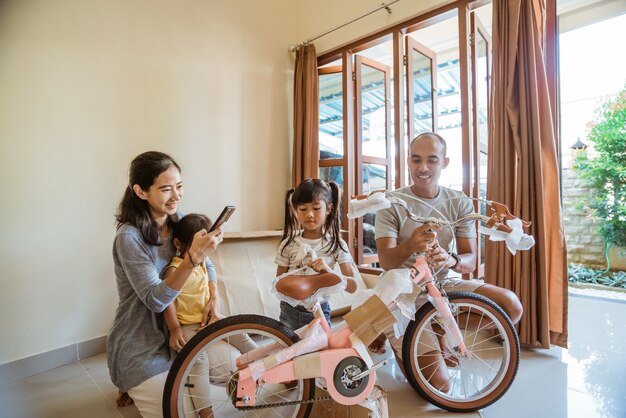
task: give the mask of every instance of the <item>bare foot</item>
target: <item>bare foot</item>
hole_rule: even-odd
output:
[[[118,396],[116,399],[116,403],[118,408],[124,407],[130,405],[134,403],[133,399],[129,396],[127,392],[124,392],[118,391]]]

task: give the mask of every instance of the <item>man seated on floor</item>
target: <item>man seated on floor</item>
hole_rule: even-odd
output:
[[[431,224],[420,225],[408,219],[405,212],[393,205],[378,212],[375,221],[376,243],[381,267],[386,270],[398,268],[410,268],[415,261],[416,253],[425,253],[429,264],[436,271],[441,270],[437,276],[446,291],[460,291],[473,292],[486,296],[500,306],[507,314],[515,325],[520,319],[522,314],[522,306],[517,296],[512,291],[485,283],[480,280],[447,277],[450,270],[458,275],[474,272],[476,260],[476,227],[474,221],[469,221],[458,226],[454,232],[456,239],[455,243],[450,229]],[[391,192],[407,203],[410,211],[419,216],[444,217],[449,220],[454,221],[474,211],[472,201],[461,192],[438,185],[441,172],[449,163],[449,159],[446,155],[446,142],[440,135],[430,132],[420,134],[412,140],[409,150],[408,163],[412,185]],[[444,339],[439,337],[440,351],[424,353],[424,357],[435,356],[420,362],[420,367],[428,367],[433,376],[431,383],[440,388],[444,388],[448,377],[444,362],[452,367],[457,360],[450,354],[445,346]],[[397,358],[401,360],[402,350],[402,339],[390,337],[390,342]],[[401,194],[417,197],[427,205],[401,195]]]

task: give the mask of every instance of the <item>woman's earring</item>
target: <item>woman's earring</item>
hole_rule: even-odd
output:
[[[180,257],[181,253],[179,249],[177,249],[176,252],[175,256],[176,255],[178,257]]]

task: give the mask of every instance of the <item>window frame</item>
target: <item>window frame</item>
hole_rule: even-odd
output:
[[[475,173],[478,168],[478,152],[475,151],[472,101],[474,96],[470,62],[472,58],[470,48],[470,11],[491,2],[490,0],[457,0],[434,10],[396,24],[391,27],[350,43],[342,47],[323,54],[318,57],[318,67],[320,71],[328,64],[341,58],[343,70],[344,128],[344,208],[352,196],[362,191],[361,175],[360,170],[364,160],[359,153],[357,133],[358,128],[356,94],[355,54],[377,45],[393,40],[393,65],[392,69],[394,94],[393,109],[394,136],[389,140],[394,143],[395,155],[387,155],[387,165],[392,158],[395,171],[393,178],[388,165],[387,183],[390,189],[406,186],[407,154],[411,127],[407,125],[410,120],[408,100],[411,86],[405,72],[408,56],[404,38],[409,33],[445,20],[457,15],[460,68],[462,150],[463,168],[463,190],[468,196],[473,197]],[[362,220],[348,221],[344,215],[345,234],[351,247],[351,253],[359,265],[376,261],[378,259],[364,258],[362,252],[363,245]],[[437,70],[435,55],[431,70],[435,90]],[[437,109],[437,97],[434,93],[433,109]],[[433,112],[434,126],[438,112]],[[320,168],[324,164],[320,159]]]

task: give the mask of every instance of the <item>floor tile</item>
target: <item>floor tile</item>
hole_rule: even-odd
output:
[[[626,303],[572,296],[569,302],[569,349],[554,347],[548,350],[522,350],[518,373],[508,392],[498,401],[479,412],[462,414],[444,411],[428,403],[417,394],[406,380],[394,360],[377,372],[378,382],[388,393],[389,418],[425,417],[465,417],[512,418],[542,417],[557,418],[626,418],[626,362],[622,361],[626,350]],[[0,386],[0,416],[14,418],[58,418],[90,417],[141,418],[134,405],[118,409],[115,405],[117,390],[110,381],[105,355],[101,354],[33,376]],[[389,355],[374,355],[375,362]]]

